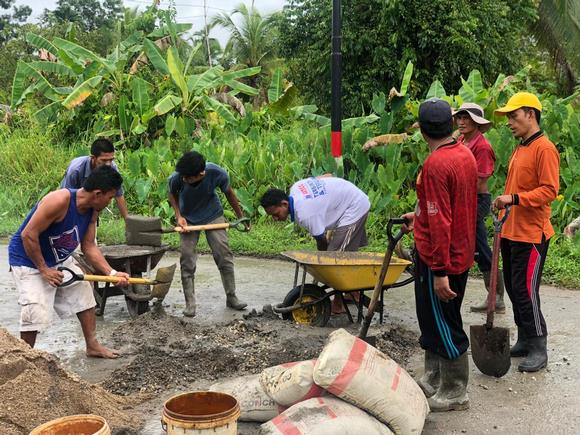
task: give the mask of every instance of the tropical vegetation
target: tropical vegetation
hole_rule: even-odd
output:
[[[323,23],[324,7],[317,0],[291,1],[283,13],[264,17],[253,7],[239,6],[232,13],[242,19],[233,21],[227,13],[216,16],[206,29],[176,22],[174,10],[162,10],[153,5],[142,12],[129,8],[120,13],[111,2],[106,27],[111,34],[102,46],[89,36],[98,31],[69,11],[73,26],[57,21],[49,29],[31,25],[17,26],[20,36],[3,45],[4,51],[14,45],[14,66],[10,93],[2,97],[8,107],[0,127],[0,212],[0,234],[10,235],[33,203],[47,191],[56,188],[71,157],[86,154],[88,145],[97,137],[108,137],[118,146],[117,161],[125,181],[129,209],[132,213],[161,216],[169,225],[174,215],[167,201],[166,181],[183,151],[194,148],[228,171],[244,210],[255,222],[252,236],[232,235],[232,244],[238,252],[271,256],[288,247],[308,246],[310,239],[290,225],[280,227],[265,217],[258,200],[268,187],[288,188],[298,178],[330,172],[351,180],[368,194],[372,204],[369,225],[372,249],[383,249],[386,219],[412,209],[416,200],[414,185],[418,170],[428,151],[420,133],[413,127],[421,100],[433,96],[444,98],[455,108],[467,101],[480,104],[495,126],[486,134],[497,154],[496,172],[490,186],[494,194],[502,193],[509,156],[516,143],[503,119],[493,117],[494,109],[505,103],[512,94],[523,89],[538,93],[545,106],[541,127],[556,144],[561,156],[561,191],[551,210],[557,232],[580,213],[579,155],[576,144],[580,142],[580,88],[567,93],[562,86],[546,86],[546,81],[558,82],[559,72],[551,78],[533,62],[528,65],[514,52],[510,62],[501,59],[496,49],[477,51],[483,43],[490,44],[496,32],[508,29],[509,11],[521,8],[522,18],[538,13],[531,2],[484,1],[470,12],[456,5],[454,10],[470,30],[453,25],[449,35],[433,40],[416,13],[414,22],[395,0],[377,16],[402,19],[386,38],[379,37],[385,29],[372,15],[366,17],[379,28],[360,27],[358,40],[353,25],[363,18],[355,5],[345,2],[345,22],[350,24],[345,40],[345,73],[343,85],[348,114],[343,121],[343,159],[335,160],[329,153],[330,122],[326,100],[328,54],[322,39],[328,22]],[[551,249],[557,253],[547,261],[546,276],[554,282],[580,288],[577,244],[558,236]],[[428,65],[429,54],[447,45],[470,52],[460,57],[464,63],[453,63],[447,52],[433,65]],[[106,214],[101,241],[121,242],[122,225]],[[223,49],[208,34],[215,25],[230,30],[231,39]],[[372,137],[393,133],[391,144],[364,152],[363,145]],[[525,26],[525,18],[511,19],[514,30]],[[422,11],[420,2],[409,2],[409,6]],[[68,4],[79,9],[84,0]],[[371,55],[372,40],[379,50]],[[492,10],[502,17],[489,18]],[[45,14],[56,20],[61,14]],[[574,57],[564,57],[573,66]],[[304,33],[298,42],[299,29]]]

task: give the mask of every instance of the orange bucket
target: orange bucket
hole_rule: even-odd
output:
[[[31,431],[29,435],[110,435],[111,431],[105,419],[99,416],[93,415],[74,415],[56,419],[41,425]]]
[[[183,393],[175,396],[165,402],[162,417],[162,425],[169,435],[180,434],[202,435],[211,433],[213,435],[237,435],[237,420],[240,415],[240,408],[236,399],[228,394],[204,391]]]

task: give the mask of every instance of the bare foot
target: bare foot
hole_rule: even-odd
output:
[[[86,351],[86,355],[89,357],[99,358],[112,359],[116,359],[121,355],[119,351],[114,349],[110,349],[98,343],[91,347],[87,347]]]

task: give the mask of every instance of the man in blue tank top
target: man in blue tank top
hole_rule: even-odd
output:
[[[237,197],[229,182],[229,177],[225,170],[212,163],[206,163],[204,157],[198,152],[192,151],[184,154],[179,160],[176,166],[176,171],[169,178],[169,201],[175,212],[178,226],[212,224],[225,222],[222,205],[216,193],[216,189],[221,189],[239,219],[243,216]],[[239,300],[236,295],[233,255],[230,249],[226,230],[212,230],[206,232],[206,238],[211,249],[214,260],[219,270],[226,295],[226,307],[237,310],[242,310],[248,305]],[[180,233],[181,245],[181,255],[180,259],[182,284],[186,302],[186,307],[182,314],[189,317],[195,316],[196,306],[195,307],[194,277],[197,259],[196,248],[200,235],[199,231]]]
[[[60,287],[65,275],[56,268],[63,265],[76,272],[83,273],[71,255],[79,245],[86,259],[98,272],[123,278],[118,285],[126,286],[128,275],[122,272],[116,272],[108,263],[95,243],[96,222],[100,211],[108,205],[122,184],[122,178],[117,171],[107,165],[96,169],[89,175],[81,189],[62,189],[49,193],[35,205],[11,240],[9,246],[9,261],[19,294],[19,304],[21,308],[20,328],[21,338],[33,348],[38,334],[50,325],[53,307],[60,317],[76,314],[81,324],[86,344],[86,354],[92,357],[117,358],[118,352],[101,345],[96,337],[95,301],[91,285],[84,280],[65,287]]]

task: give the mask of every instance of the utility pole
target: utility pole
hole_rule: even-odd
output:
[[[208,59],[208,63],[210,68],[212,67],[211,54],[210,50],[209,37],[209,31],[207,21],[207,0],[204,0],[204,19],[205,39],[206,44]]]
[[[342,142],[341,119],[342,115],[341,102],[341,68],[342,64],[341,45],[341,0],[333,0],[332,7],[332,22],[331,77],[331,152],[337,163],[337,166],[342,166]]]

